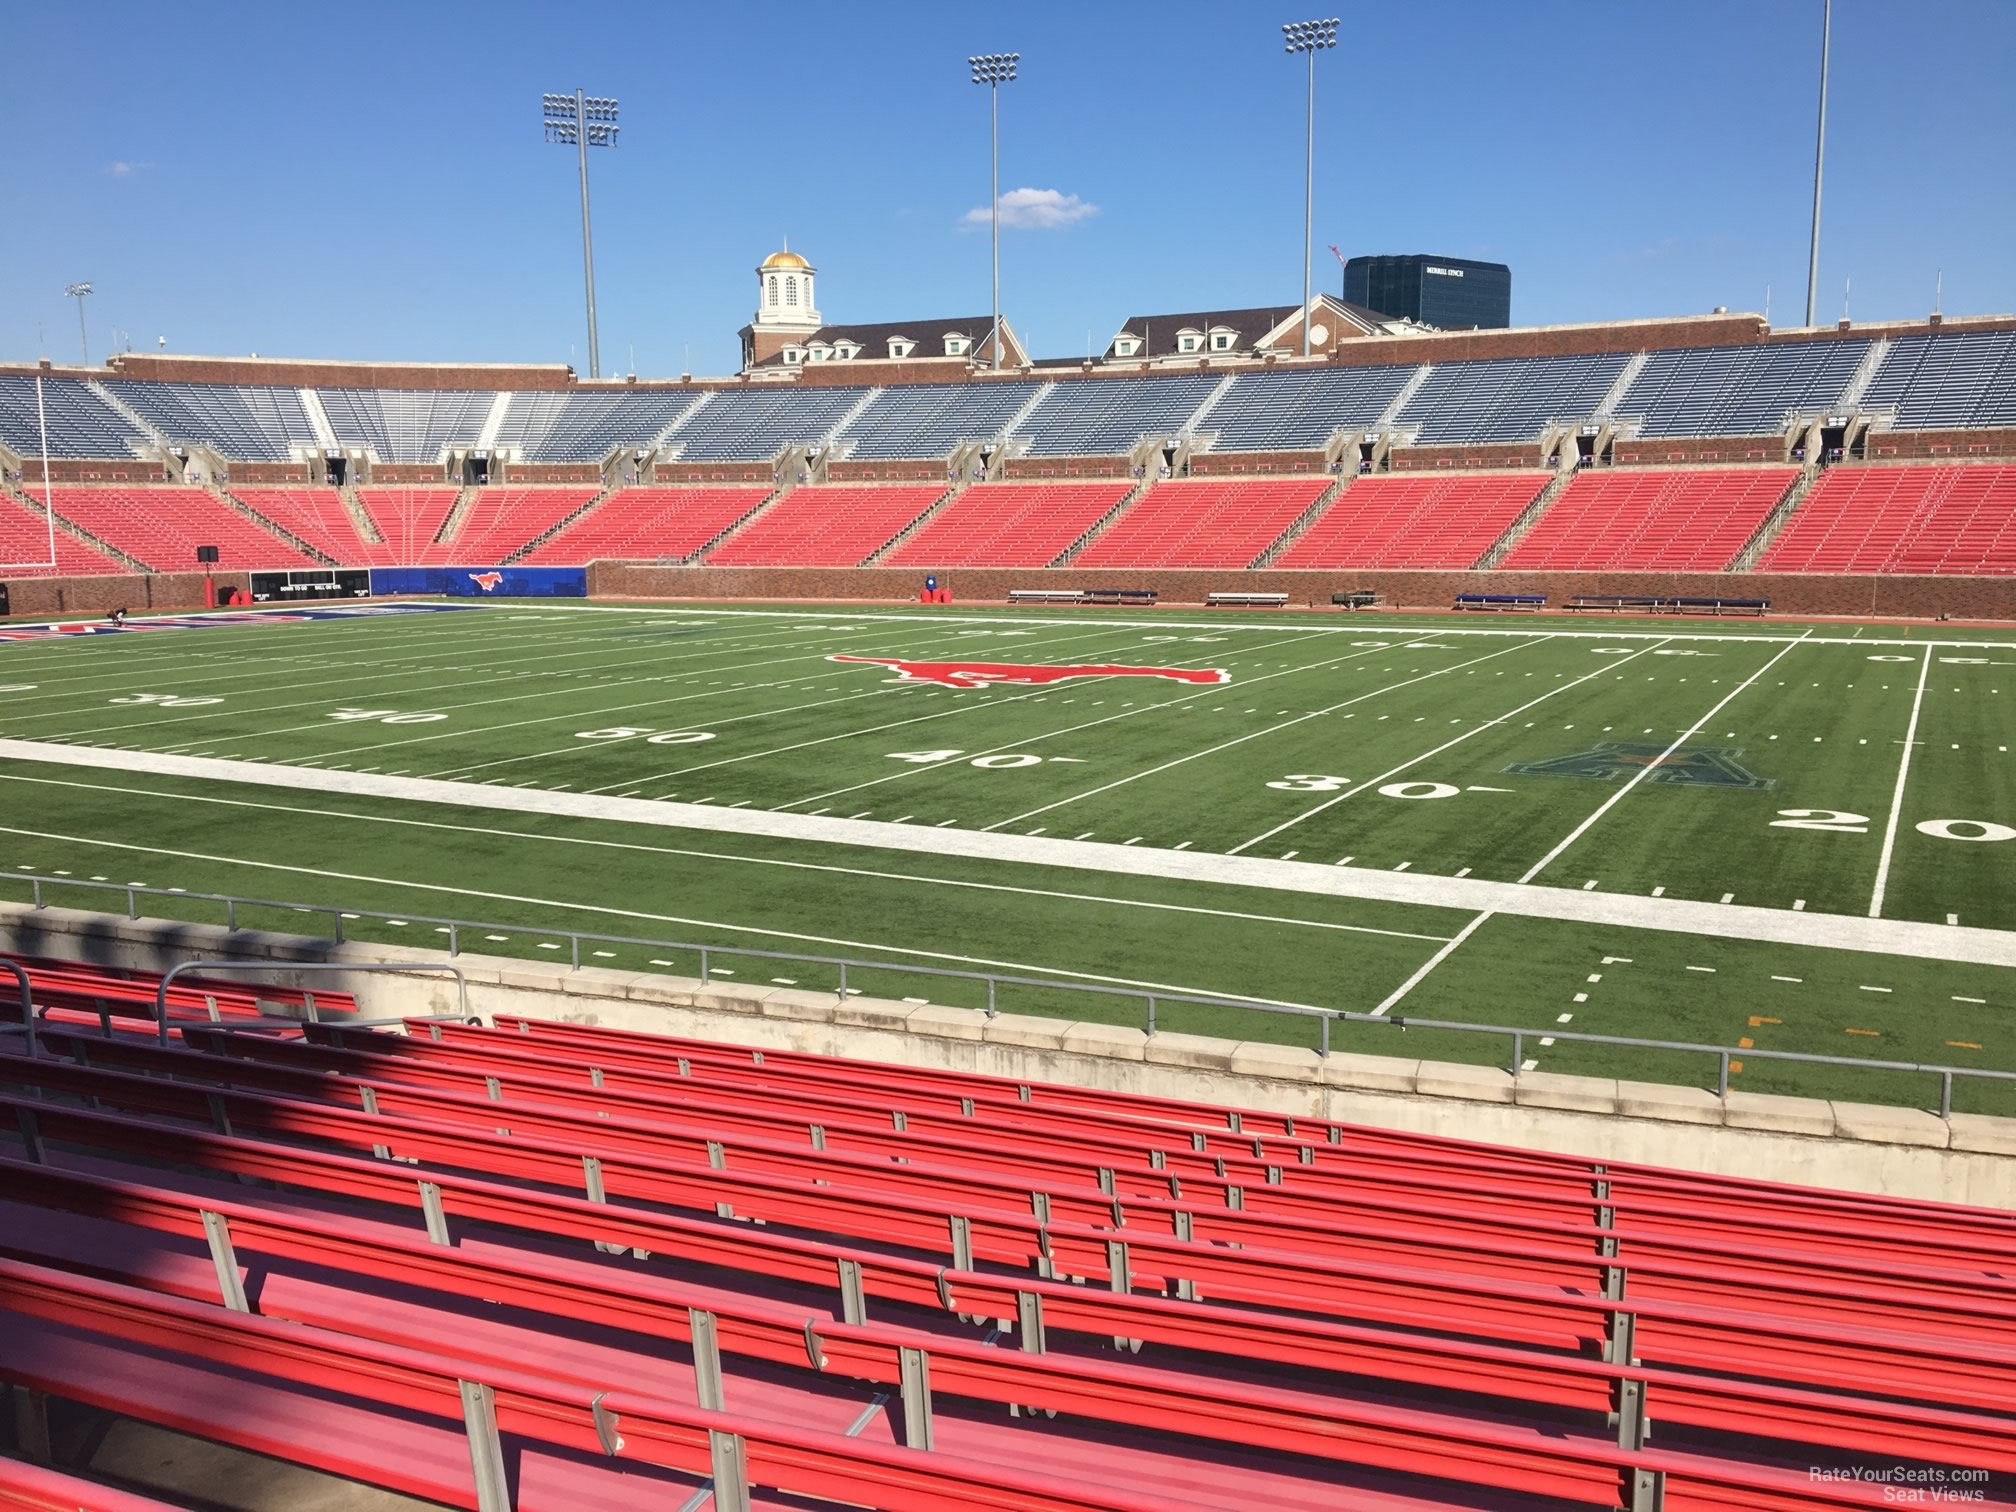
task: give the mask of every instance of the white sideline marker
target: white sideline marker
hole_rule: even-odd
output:
[[[1573,995],[1572,1001],[1579,1004],[1588,1002],[1589,994],[1586,992],[1578,992]],[[1569,1016],[1564,1014],[1563,1021]]]
[[[1710,967],[1694,966],[1690,965],[1685,968],[1687,971],[1708,974],[1714,974],[1717,969]]]
[[[1653,888],[1651,892],[1651,896],[1655,897],[1662,897],[1665,892],[1665,887],[1661,885]]]
[[[1887,987],[1866,985],[1861,985],[1859,990],[1866,992],[1882,994],[1889,994],[1894,990]]]
[[[1796,898],[1792,906],[1795,911],[1803,911],[1806,906],[1806,900]]]
[[[1976,1005],[1985,1005],[1986,1000],[1973,997],[1959,996],[1955,995],[1951,1000],[1955,1002]]]
[[[1795,977],[1777,975],[1773,975],[1770,980],[1781,982],[1796,984],[1803,984],[1803,979]]]
[[[1565,1012],[1557,1015],[1557,1023],[1564,1024],[1572,1022],[1574,1016],[1572,1012]]]

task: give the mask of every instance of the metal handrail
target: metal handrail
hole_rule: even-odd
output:
[[[457,979],[461,1017],[468,1018],[467,978],[461,967],[442,963],[342,963],[244,962],[201,960],[177,963],[161,979],[155,996],[159,1046],[166,1048],[169,1039],[168,990],[175,979],[184,972],[251,971],[403,973],[412,972],[450,973]]]
[[[43,884],[125,894],[128,918],[138,918],[137,898],[143,895],[223,904],[232,931],[239,906],[331,916],[335,940],[342,943],[344,918],[393,920],[437,926],[448,934],[448,955],[458,956],[464,932],[536,931],[569,940],[571,969],[580,969],[582,943],[641,946],[697,955],[703,985],[711,982],[711,957],[721,956],[837,967],[839,997],[849,997],[848,972],[866,970],[976,982],[986,987],[987,1017],[996,1016],[999,987],[1026,987],[1135,1000],[1145,1004],[1144,1032],[1156,1035],[1159,1006],[1171,1004],[1238,1009],[1316,1019],[1319,1025],[1318,1055],[1329,1056],[1333,1022],[1489,1035],[1510,1039],[1509,1072],[1520,1074],[1526,1041],[1541,1039],[1711,1056],[1718,1060],[1717,1095],[1727,1097],[1733,1057],[1932,1075],[1940,1078],[1939,1116],[1950,1116],[1954,1080],[2016,1081],[2016,1072],[1756,1049],[1733,1051],[1729,1047],[1524,1027],[1377,1014],[1223,994],[1203,994],[1112,986],[1069,979],[990,973],[892,961],[834,957],[648,938],[318,905],[0,872],[0,880],[31,883],[34,908],[44,908]],[[269,961],[264,969],[421,971],[453,969],[429,964],[329,966]],[[467,1010],[466,980],[462,980],[462,1005]]]

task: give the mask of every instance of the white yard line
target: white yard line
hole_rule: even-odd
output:
[[[1517,645],[1373,689],[1340,702],[1239,737],[1227,740],[1014,816],[983,827],[987,831],[997,830],[1081,801],[1146,778],[1153,777],[1183,764],[1227,750],[1365,701],[1523,649],[1539,642],[1531,640]],[[1314,670],[1329,663],[1315,663],[1299,670]],[[1294,674],[1274,673],[1254,681]],[[1359,655],[1376,655],[1380,652],[1364,652]],[[1202,693],[1188,697],[1208,696]]]
[[[1371,1011],[1376,1016],[1384,1016],[1451,955],[1482,925],[1494,915],[1487,911],[1477,915]]]
[[[939,876],[911,871],[893,871],[582,836],[427,820],[284,803],[171,792],[109,784],[29,777],[0,772],[0,781],[260,812],[276,813],[428,831],[645,854],[732,865],[820,873],[935,888],[950,888],[1173,913],[1194,914],[1245,922],[1441,943],[1447,936],[1297,917]]]
[[[1555,696],[1596,678],[1612,673],[1614,669],[1659,648],[1654,644],[1558,686],[1499,717],[1489,720],[1432,749],[1357,785],[1254,837],[1231,849],[1227,854],[1239,854],[1348,799],[1388,781],[1395,776],[1478,735],[1502,726],[1508,721]]]
[[[1886,892],[1887,883],[1920,714],[1932,659],[1931,647],[1925,653],[1913,700],[1882,843],[1877,872],[1868,912],[1870,918],[1880,918]]]
[[[1121,720],[1184,706],[1202,697],[1224,696],[1222,687],[1210,687],[1195,693],[1179,695],[1087,721],[1027,735],[1000,744],[963,752],[947,761],[908,766],[905,770],[815,794],[778,805],[780,810],[940,770],[984,756],[1020,750],[1037,743]],[[1374,651],[1361,651],[1247,679],[1248,684],[1319,670],[1338,662],[1381,653]],[[982,707],[1034,699],[1043,702],[1048,692],[1034,692],[1007,698],[995,698]],[[1256,651],[1277,644],[1297,644],[1307,637],[1293,637],[1247,649]],[[1187,658],[1190,662],[1223,659],[1222,651]],[[1182,659],[1170,664],[1182,666]]]
[[[1738,905],[1723,905],[1437,876],[1139,846],[1126,848],[1044,837],[918,828],[755,809],[738,810],[574,793],[484,787],[378,773],[314,771],[140,752],[86,749],[0,739],[0,759],[327,793],[342,793],[526,813],[539,813],[832,844],[1157,877],[1587,923],[1991,965],[2016,965],[2016,932]]]
[[[1419,640],[1461,636],[1531,636],[1537,633],[1573,639],[1608,641],[1676,639],[1714,643],[1779,643],[1796,638],[1815,645],[1924,648],[1927,641],[1859,639],[1852,635],[1817,636],[1811,626],[1800,633],[1752,633],[1671,628],[1654,631],[1576,627],[1542,631],[1441,623],[1455,616],[1424,613],[1425,623],[1381,625],[1354,615],[1334,624],[1305,619],[1238,622],[1230,619],[1180,620],[1161,616],[1172,611],[1151,611],[1157,618],[1066,619],[1041,610],[1020,614],[1004,611],[988,614],[891,613],[881,609],[842,614],[813,610],[747,609],[569,603],[553,605],[553,614],[624,613],[670,617],[704,615],[715,621],[742,618],[846,620],[852,623],[944,623],[983,626],[1050,624],[1098,625],[1158,633],[1176,629],[1251,633],[1277,630],[1286,624],[1318,634],[1366,636],[1380,634]],[[1941,640],[1928,643],[1934,648],[2016,650],[2016,639],[1994,640]]]
[[[1521,876],[1520,883],[1531,883],[1637,786],[1656,770],[1658,763],[1670,757],[1689,740],[1694,738],[1723,708],[1752,686],[1791,651],[1806,642],[1801,638],[1790,642],[1724,697],[1665,748],[1658,760],[1641,768],[1580,823],[1560,842]]]
[[[768,749],[750,752],[684,767],[633,780],[648,783],[671,780],[691,773],[800,750],[919,723],[964,714],[982,712],[989,708],[1042,697],[1043,690],[1033,689],[1025,693],[1009,695],[992,695],[973,690],[978,696],[947,705],[928,714],[882,724],[862,727]],[[919,685],[895,680],[885,680],[875,687],[880,692],[900,692]],[[854,789],[845,788],[816,794],[808,798],[790,801],[785,807],[833,796]],[[622,783],[611,783],[588,791],[604,791]],[[1055,642],[1036,642],[1031,649],[1040,649]],[[988,752],[962,752],[963,758]]]

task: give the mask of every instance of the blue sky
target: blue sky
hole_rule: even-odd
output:
[[[586,362],[574,153],[541,140],[539,95],[581,87],[622,100],[621,147],[591,154],[603,370],[730,372],[755,299],[754,263],[786,239],[815,262],[828,320],[869,321],[971,314],[989,307],[988,235],[965,221],[987,205],[987,107],[964,62],[974,51],[1021,51],[1021,77],[1002,92],[1002,186],[1077,198],[1063,223],[1003,233],[1003,306],[1040,356],[1101,348],[1126,314],[1294,301],[1301,289],[1304,72],[1281,48],[1278,24],[1304,12],[1189,0],[788,5],[355,3],[344,7],[103,1],[88,7],[17,6],[8,19],[10,132],[0,158],[13,223],[0,246],[0,359],[79,355],[71,280],[89,279],[92,360],[121,344],[186,352],[440,360]],[[1338,287],[1330,252],[1433,252],[1509,262],[1521,325],[1764,307],[1781,327],[1803,317],[1820,0],[1441,0],[1421,5],[1346,6],[1341,44],[1317,63],[1316,283]],[[1819,316],[1867,319],[1924,315],[1942,269],[1947,313],[2016,311],[2016,0],[1836,0]]]

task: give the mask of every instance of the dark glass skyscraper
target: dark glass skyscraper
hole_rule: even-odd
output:
[[[1506,328],[1510,325],[1510,271],[1507,265],[1420,254],[1353,257],[1345,265],[1344,301],[1364,306],[1390,317],[1410,319],[1445,330]]]

